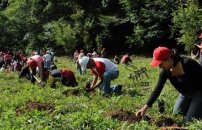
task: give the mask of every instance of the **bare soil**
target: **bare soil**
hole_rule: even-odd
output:
[[[140,118],[136,117],[136,114],[128,111],[126,111],[122,109],[118,110],[117,110],[104,113],[104,115],[111,117],[112,119],[116,119],[122,121],[127,121],[132,123],[136,122],[140,122],[138,121],[142,120],[142,118]],[[148,121],[150,120],[150,117],[147,116],[143,119]]]
[[[159,117],[152,117],[146,116],[143,118],[138,118],[135,113],[123,110],[124,109],[119,109],[121,110],[116,110],[108,112],[105,112],[104,115],[113,118],[111,119],[116,119],[122,121],[127,121],[131,123],[140,122],[138,121],[144,120],[156,125],[158,127],[162,128],[166,128],[170,126],[175,126],[170,128],[177,128],[177,130],[178,130],[178,128],[182,129],[183,130],[185,129],[182,127],[181,128],[182,124],[178,124],[175,120],[170,117],[163,116]]]
[[[76,89],[71,89],[69,90],[64,91],[61,93],[67,96],[70,95],[76,95],[76,96],[80,94],[80,90]]]
[[[53,112],[55,110],[54,106],[51,105],[47,103],[43,103],[31,101],[27,101],[25,106],[21,106],[16,108],[16,115],[18,116],[24,113],[25,112],[35,110],[35,109],[39,111],[47,111],[49,113]]]

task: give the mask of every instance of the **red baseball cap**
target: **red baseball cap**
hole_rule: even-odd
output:
[[[202,38],[202,32],[199,37],[200,38]]]
[[[153,59],[151,63],[150,64],[151,66],[156,67],[160,65],[162,61],[166,59],[171,55],[172,51],[166,47],[158,47],[154,50],[153,55]]]

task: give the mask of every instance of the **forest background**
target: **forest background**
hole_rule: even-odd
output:
[[[92,52],[93,48],[99,50],[104,47],[111,54],[118,54],[128,52],[134,54],[150,54],[155,47],[160,45],[164,45],[171,48],[175,47],[178,48],[184,52],[189,52],[192,48],[194,44],[199,44],[200,42],[199,36],[202,31],[202,3],[198,0],[1,0],[0,7],[0,50],[11,50],[15,51],[20,50],[27,52],[31,50],[52,48],[57,53],[72,54],[75,49],[85,49]]]

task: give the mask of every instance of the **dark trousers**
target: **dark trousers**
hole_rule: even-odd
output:
[[[191,121],[193,118],[198,119],[202,119],[202,92],[198,92],[192,96],[187,96],[180,94],[175,104],[174,109],[174,113],[178,113],[183,115],[184,117],[185,115],[185,120],[187,121]]]

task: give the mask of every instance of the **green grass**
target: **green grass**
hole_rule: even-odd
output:
[[[69,87],[65,87],[60,84],[57,84],[57,88],[53,89],[47,86],[43,87],[40,87],[36,85],[32,85],[29,81],[23,80],[23,82],[18,82],[18,77],[16,73],[10,73],[8,74],[1,72],[0,75],[0,129],[5,130],[64,130],[68,129],[73,130],[77,129],[94,130],[104,130],[109,129],[124,130],[128,129],[129,130],[155,130],[159,128],[154,123],[150,123],[146,121],[142,121],[137,123],[132,123],[115,120],[102,114],[105,112],[121,109],[132,112],[136,112],[139,108],[145,104],[155,85],[158,76],[159,68],[153,68],[148,65],[152,58],[133,57],[133,62],[132,64],[138,68],[146,67],[149,78],[143,76],[138,82],[149,82],[149,88],[144,89],[144,87],[129,79],[127,75],[130,74],[133,69],[132,67],[127,67],[127,70],[124,65],[118,65],[120,72],[119,78],[113,81],[112,84],[122,84],[124,94],[119,96],[113,95],[110,97],[104,97],[97,91],[93,94],[89,94],[84,91],[85,82],[86,82],[88,78],[93,78],[88,71],[86,75],[80,76],[75,70],[75,66],[70,58],[64,57],[58,57],[57,60],[58,60],[57,64],[58,68],[71,68],[75,73],[79,86],[75,87],[81,91],[80,95],[76,96],[70,95],[66,96],[61,93],[68,89],[76,89]],[[183,124],[188,128],[193,130],[201,128],[201,122],[197,121],[190,123],[184,123],[182,117],[172,114],[172,109],[178,94],[169,82],[167,82],[159,98],[165,100],[165,113],[161,114],[158,112],[157,103],[154,103],[152,109],[148,110],[147,115],[157,118],[163,115],[168,116]],[[35,102],[48,103],[55,107],[54,112],[50,113],[43,111],[34,110],[30,111],[25,111],[19,115],[16,114],[16,108],[26,108],[26,102],[30,100]]]

